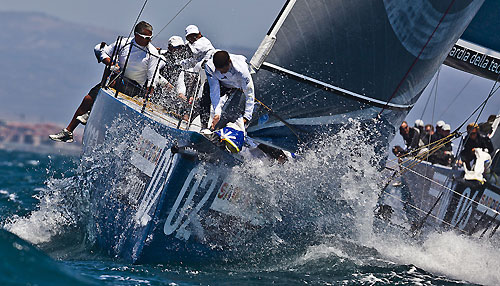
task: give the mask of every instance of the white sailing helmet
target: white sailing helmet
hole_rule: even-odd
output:
[[[185,45],[183,39],[179,36],[171,36],[168,41],[168,45],[172,45],[173,47],[177,47]]]
[[[419,119],[418,118],[415,122],[415,127],[424,127],[424,123],[423,120]]]
[[[436,127],[441,128],[445,125],[445,122],[442,120],[441,120],[436,123]]]
[[[451,126],[449,124],[445,124],[442,126],[442,130],[445,131],[450,131],[451,130]]]
[[[199,30],[197,26],[195,25],[190,25],[188,26],[187,26],[185,30],[186,34],[186,37],[191,34],[198,34],[199,32]]]

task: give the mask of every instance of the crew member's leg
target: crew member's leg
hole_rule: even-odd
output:
[[[202,96],[199,103],[200,109],[199,107],[200,113],[201,129],[205,129],[208,128],[208,124],[210,116],[210,107],[211,103],[210,94],[210,87],[207,80],[204,85],[203,90]]]
[[[213,129],[216,130],[224,128],[228,123],[232,122],[236,122],[243,114],[244,108],[244,104],[242,108],[242,98],[244,99],[243,93],[240,90],[221,86],[221,97],[225,95],[229,97],[222,108],[222,112],[221,117],[219,121]]]
[[[100,88],[100,83],[99,83],[91,89],[87,95],[86,95],[82,101],[82,102],[76,111],[71,121],[67,127],[66,129],[71,132],[73,132],[80,122],[77,118],[77,117],[85,114],[90,111],[93,105],[97,95]]]
[[[73,138],[73,132],[80,122],[77,118],[78,117],[83,115],[90,111],[100,88],[100,83],[91,89],[87,95],[85,96],[80,105],[76,111],[72,119],[67,127],[60,132],[56,134],[49,135],[49,138],[55,141],[66,142],[70,143],[74,141]]]

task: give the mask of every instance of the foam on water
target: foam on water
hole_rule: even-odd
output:
[[[455,279],[490,285],[500,285],[500,250],[498,250],[498,241],[480,240],[451,233],[434,233],[428,236],[422,244],[413,240],[408,241],[406,237],[389,234],[377,234],[373,232],[373,211],[376,205],[380,189],[387,179],[387,175],[381,174],[379,166],[375,162],[381,159],[362,131],[362,126],[352,120],[348,128],[343,129],[335,136],[326,139],[319,144],[319,150],[305,152],[300,155],[300,159],[283,164],[267,165],[261,161],[253,161],[244,165],[243,170],[259,183],[267,193],[268,202],[279,212],[289,209],[300,210],[309,215],[316,216],[317,233],[325,233],[325,242],[308,247],[304,254],[288,266],[305,264],[325,258],[332,257],[358,265],[391,265],[391,261],[403,265],[413,265],[437,275],[443,275]],[[352,211],[336,206],[333,212],[328,210],[328,205],[318,205],[316,199],[329,202],[344,201]],[[360,280],[368,283],[385,282],[374,276],[367,275]],[[418,273],[411,281],[418,284],[425,281],[427,274]],[[361,255],[352,249],[365,246]],[[357,245],[345,244],[345,239]],[[334,236],[334,243],[330,242],[332,232]]]
[[[36,196],[39,201],[37,209],[31,212],[28,216],[24,217],[14,216],[4,223],[3,228],[34,244],[39,244],[48,242],[55,236],[64,234],[67,229],[76,225],[81,214],[77,213],[82,210],[77,206],[81,196],[75,189],[75,178],[53,179],[47,180],[47,188],[42,189],[40,193]]]
[[[390,239],[386,240],[382,237],[374,243],[374,247],[383,255],[399,263],[415,265],[430,272],[444,275],[448,277],[488,285],[500,285],[500,251],[498,248],[498,241],[484,239],[480,240],[450,232],[443,233],[433,233],[426,237],[423,243],[418,243],[401,240]]]
[[[376,206],[381,187],[388,177],[380,171],[380,162],[384,158],[368,138],[377,134],[366,134],[364,126],[356,121],[352,121],[336,135],[319,141],[315,150],[302,152],[297,159],[281,164],[260,160],[253,160],[233,169],[232,179],[245,191],[254,204],[241,207],[257,209],[268,219],[278,222],[282,219],[281,213],[295,214],[293,222],[298,229],[312,219],[314,223],[313,231],[320,241],[306,243],[305,251],[295,254],[294,258],[270,269],[275,270],[315,267],[318,260],[329,264],[324,269],[343,268],[353,272],[350,282],[356,281],[360,283],[391,283],[393,277],[398,277],[407,283],[425,284],[427,274],[419,269],[450,278],[491,285],[500,285],[500,252],[497,247],[498,241],[479,240],[450,233],[433,233],[422,242],[410,241],[397,235],[373,233],[373,210]],[[36,210],[26,217],[14,217],[3,224],[4,228],[35,244],[43,244],[77,226],[87,213],[84,178],[73,177],[60,179],[48,179],[45,186],[37,197],[40,201]],[[399,266],[405,266],[398,271],[387,273],[383,277],[373,273],[356,273],[360,267],[379,267],[392,269]],[[106,154],[97,154],[91,158],[84,158],[90,166],[106,165]],[[278,247],[283,243],[281,238],[273,234],[271,243]],[[99,277],[103,280],[120,280],[115,277],[104,274]],[[121,153],[116,150],[102,150],[106,152]],[[11,194],[0,191],[0,195],[7,196]],[[128,148],[125,143],[118,148]],[[108,131],[113,132],[113,126]]]

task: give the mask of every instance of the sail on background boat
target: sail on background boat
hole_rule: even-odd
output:
[[[303,141],[317,133],[334,132],[334,126],[345,124],[348,118],[364,120],[373,119],[381,112],[382,121],[389,123],[388,132],[393,132],[393,126],[398,124],[412,107],[453,46],[481,6],[484,1],[433,1],[429,0],[409,1],[335,1],[307,0],[303,1],[288,1],[250,63],[258,70],[255,80],[257,95],[262,102],[281,118],[281,120],[262,107],[248,130],[250,136],[293,151],[301,141],[296,137],[297,132]]]
[[[500,1],[487,0],[479,11],[476,16],[465,31],[459,40],[450,51],[446,59],[445,64],[460,70],[492,80],[496,80],[500,72],[500,40],[498,37],[500,22],[497,15],[500,11]]]

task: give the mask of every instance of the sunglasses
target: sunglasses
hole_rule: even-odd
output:
[[[151,40],[153,36],[153,35],[150,36],[141,34],[136,32],[135,33],[135,34],[141,37],[146,40]]]

